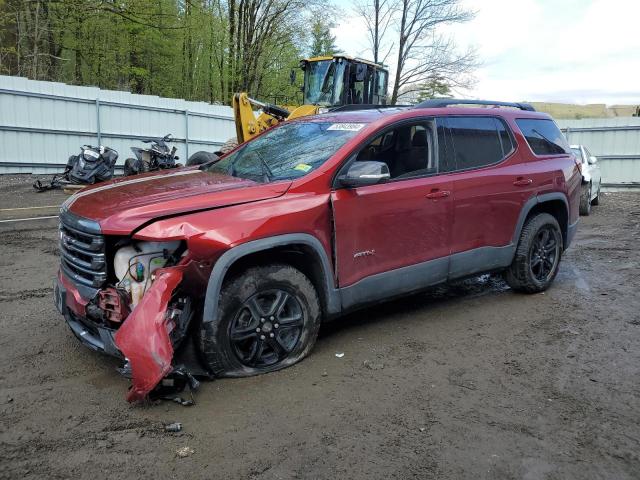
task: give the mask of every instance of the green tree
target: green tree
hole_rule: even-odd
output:
[[[117,0],[0,0],[0,73],[80,85],[94,85],[102,88],[126,90],[136,93],[227,103],[234,92],[247,91],[250,95],[294,103],[299,92],[298,85],[290,85],[289,76],[292,68],[297,68],[299,59],[308,51],[311,37],[308,26],[318,10],[334,12],[327,0]],[[324,54],[335,50],[335,39],[330,33],[329,23],[320,27]]]
[[[325,21],[321,18],[316,18],[311,25],[310,37],[311,35],[310,54],[311,57],[327,55],[332,55],[340,52],[339,51],[336,45],[336,40],[335,36],[331,34],[331,29],[334,25]]]
[[[417,103],[421,102],[428,99],[451,96],[451,86],[442,76],[434,75],[425,82],[418,86]]]

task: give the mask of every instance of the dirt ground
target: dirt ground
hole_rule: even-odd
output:
[[[155,406],[130,406],[123,400],[129,382],[116,372],[117,363],[78,344],[52,303],[52,283],[58,263],[55,220],[1,223],[0,338],[0,477],[118,479],[142,478],[237,479],[640,479],[640,193],[607,194],[589,217],[582,219],[574,246],[566,253],[554,286],[547,293],[529,296],[511,292],[500,279],[485,276],[359,312],[325,326],[310,358],[281,372],[251,378],[204,382],[192,408],[166,402]],[[25,177],[0,180],[0,208],[59,204],[63,196],[56,193],[33,195]],[[184,425],[182,433],[165,433],[162,425],[178,421]],[[184,446],[193,449],[184,459],[175,452]],[[16,212],[2,211],[0,218],[10,218]]]

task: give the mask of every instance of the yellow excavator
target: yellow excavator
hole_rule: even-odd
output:
[[[387,105],[388,70],[382,65],[369,61],[344,55],[337,54],[330,56],[320,56],[301,60],[300,67],[304,72],[303,101],[302,106],[279,106],[263,102],[250,98],[246,92],[238,93],[234,95],[232,104],[236,129],[236,137],[226,142],[218,152],[213,153],[201,151],[193,154],[187,161],[187,165],[201,164],[212,160],[256,136],[281,122],[301,117],[339,109],[351,108],[351,105],[363,106]],[[292,82],[295,81],[295,71],[292,71]],[[259,109],[257,116],[253,109]]]

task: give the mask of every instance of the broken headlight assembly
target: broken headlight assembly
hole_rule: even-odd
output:
[[[114,256],[113,269],[117,280],[116,289],[128,297],[131,311],[138,304],[155,279],[155,271],[161,268],[175,264],[185,250],[184,243],[180,241],[156,242],[138,241],[118,248]]]

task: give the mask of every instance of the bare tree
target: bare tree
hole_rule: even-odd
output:
[[[400,0],[400,17],[397,29],[398,37],[398,47],[395,77],[391,98],[392,105],[397,102],[400,90],[415,84],[417,89],[426,79],[437,75],[454,87],[467,86],[471,80],[470,74],[477,66],[477,59],[474,49],[469,49],[461,53],[457,52],[455,42],[439,33],[437,28],[444,25],[465,22],[473,18],[474,13],[463,9],[460,5],[460,0]]]
[[[467,87],[473,83],[472,71],[478,66],[476,53],[472,48],[459,53],[454,40],[441,34],[440,27],[446,25],[465,22],[473,18],[474,13],[460,7],[461,0],[363,0],[355,6],[355,12],[365,20],[374,61],[384,63],[392,51],[397,55],[395,65],[395,78],[393,82],[390,103],[396,104],[400,95],[410,95],[423,89],[433,78],[437,78],[453,89]],[[395,42],[391,44],[386,55],[382,56],[382,48],[393,34]]]
[[[365,20],[370,44],[373,55],[373,61],[376,63],[384,63],[393,48],[393,43],[388,49],[387,53],[383,56],[381,51],[384,47],[384,41],[388,30],[391,24],[398,6],[398,0],[362,0],[354,5],[355,12]]]

